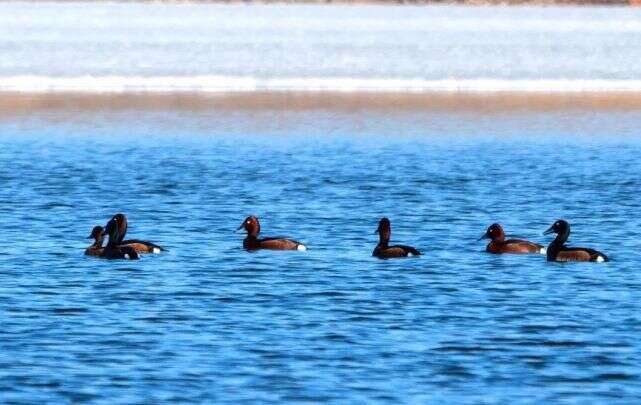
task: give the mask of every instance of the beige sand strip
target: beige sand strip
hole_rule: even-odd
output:
[[[445,93],[358,93],[302,92],[195,93],[133,93],[123,94],[101,93],[92,94],[82,93],[29,94],[2,92],[0,96],[0,115],[26,114],[50,111],[79,111],[128,110],[134,109],[145,110],[337,110],[388,110],[485,111],[516,111],[520,110],[543,111],[568,110],[641,110],[641,94],[633,92],[583,93]]]

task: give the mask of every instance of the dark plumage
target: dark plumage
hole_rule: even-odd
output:
[[[126,217],[123,213],[118,213],[112,217],[110,221],[114,221],[118,231],[118,240],[116,241],[119,246],[126,245],[131,247],[139,253],[159,253],[165,249],[158,245],[151,242],[135,239],[124,240],[128,227],[128,222]]]
[[[391,224],[389,219],[384,217],[380,221],[376,231],[379,235],[379,241],[372,254],[374,256],[382,259],[404,257],[419,256],[420,252],[412,246],[399,245],[389,246],[389,242],[391,235]]]
[[[139,259],[139,255],[133,247],[125,245],[118,245],[119,235],[117,222],[112,219],[107,224],[104,231],[109,236],[109,240],[106,247],[105,247],[101,256],[107,259],[128,259],[132,260]]]
[[[260,249],[279,250],[293,250],[306,251],[306,246],[297,241],[282,237],[276,237],[258,238],[258,234],[260,233],[260,224],[257,217],[253,216],[248,216],[236,230],[245,229],[247,236],[243,241],[243,247],[247,250],[251,251]]]
[[[550,243],[547,249],[547,261],[554,261],[562,262],[577,261],[604,262],[609,261],[608,257],[604,254],[596,250],[589,248],[581,248],[577,247],[573,248],[568,247],[564,244],[568,240],[570,233],[570,224],[564,220],[558,220],[543,234],[556,233],[556,238]]]
[[[92,230],[91,234],[88,237],[88,239],[94,239],[94,243],[85,250],[85,255],[94,256],[102,256],[104,250],[103,246],[104,235],[104,231],[103,227],[99,226],[95,226]]]
[[[486,233],[478,240],[485,239],[491,239],[490,243],[486,246],[486,251],[490,253],[497,254],[509,253],[512,254],[545,254],[546,250],[544,246],[536,243],[518,239],[511,239],[505,240],[506,236],[501,224],[495,223],[488,227]]]

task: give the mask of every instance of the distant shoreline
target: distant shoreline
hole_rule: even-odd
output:
[[[0,92],[0,117],[41,113],[71,113],[78,116],[86,112],[139,110],[144,111],[268,110],[279,111],[334,110],[347,111],[388,110],[392,112],[415,111],[450,111],[494,113],[528,111],[641,111],[641,93],[635,92],[534,93],[520,92],[476,93],[453,93],[443,92],[413,93],[392,92],[374,93],[355,92],[351,93],[331,92],[257,92],[235,93],[131,93],[123,94],[101,93],[22,93]]]

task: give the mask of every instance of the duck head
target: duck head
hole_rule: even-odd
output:
[[[95,226],[92,230],[90,234],[87,238],[88,239],[94,239],[95,241],[94,245],[98,246],[102,246],[102,244],[104,237],[104,230],[102,226]]]
[[[379,234],[379,240],[382,242],[386,242],[390,240],[391,234],[391,224],[390,220],[386,217],[384,217],[379,220],[378,229],[374,232]]]
[[[115,221],[116,224],[118,229],[118,238],[117,242],[119,243],[123,241],[126,234],[128,225],[126,216],[125,215],[121,213],[117,213],[112,217],[110,221]]]
[[[95,226],[92,230],[90,234],[87,238],[88,239],[98,239],[98,238],[103,236],[104,234],[104,228],[101,226]]]
[[[490,239],[493,241],[503,241],[505,238],[505,234],[503,229],[501,225],[496,222],[488,227],[485,233],[478,240],[486,239]]]
[[[260,231],[260,224],[258,218],[255,216],[248,216],[241,224],[237,229],[238,230],[243,229],[247,232],[248,236],[257,237]]]
[[[566,221],[561,219],[554,222],[543,234],[557,233],[556,239],[564,242],[568,239],[570,232],[570,224]]]

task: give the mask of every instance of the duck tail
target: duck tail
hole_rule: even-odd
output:
[[[408,257],[409,255],[414,256],[419,256],[422,254],[417,249],[412,247],[409,247],[407,248],[408,252]]]

